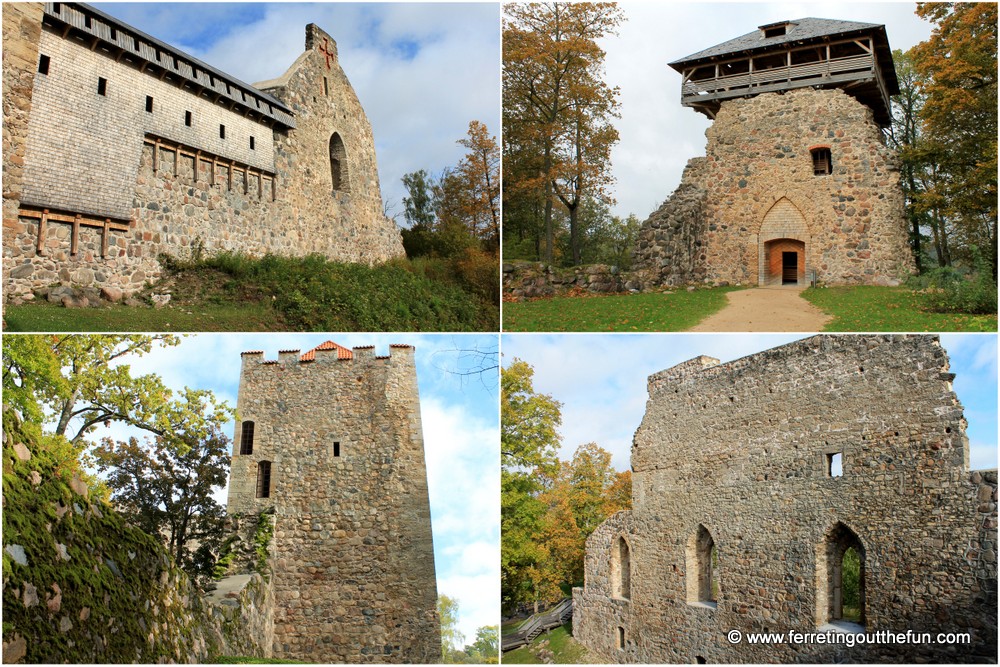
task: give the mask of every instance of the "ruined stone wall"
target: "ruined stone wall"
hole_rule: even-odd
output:
[[[805,242],[806,275],[814,271],[819,281],[828,284],[897,284],[913,271],[896,157],[884,144],[870,110],[842,90],[802,89],[725,101],[708,131],[705,164],[691,163],[675,196],[644,223],[636,253],[637,264],[662,284],[699,281],[714,284],[765,284],[762,275],[766,260],[764,244],[771,239],[792,238]],[[810,148],[827,147],[832,156],[833,173],[815,176]],[[765,227],[765,219],[775,206],[797,212],[798,221]],[[685,194],[704,192],[703,199]]]
[[[627,521],[599,529],[587,544],[586,585],[575,596],[581,640],[610,662],[761,662],[996,661],[997,632],[996,581],[996,472],[968,472],[964,411],[952,389],[947,355],[933,336],[818,336],[724,364],[704,357],[650,376],[648,408],[632,444],[633,510]],[[824,564],[824,546],[842,526],[855,533],[865,551],[865,630],[972,633],[971,645],[912,645],[730,644],[726,632],[813,631],[829,621],[826,593],[830,571]],[[718,593],[715,605],[690,600],[693,576],[690,546],[701,525],[709,531],[717,550]],[[623,532],[631,545],[631,600],[609,605],[605,581],[609,572],[608,541]],[[621,622],[631,643],[618,651],[609,635]],[[827,459],[834,453],[842,456],[843,476],[830,476]]]
[[[114,60],[110,55],[49,32],[16,31],[12,22],[11,53],[33,55],[7,58],[8,42],[5,38],[4,76],[13,94],[5,97],[5,142],[9,133],[14,151],[4,151],[5,168],[15,166],[9,186],[5,176],[3,283],[7,300],[56,283],[86,287],[116,287],[130,294],[161,275],[158,254],[186,258],[196,245],[209,254],[233,250],[258,257],[266,253],[299,256],[316,253],[341,261],[375,263],[404,254],[399,229],[383,212],[371,128],[354,91],[335,58],[336,44],[314,24],[307,28],[307,49],[282,78],[258,84],[290,107],[296,115],[296,129],[277,131]],[[127,230],[108,232],[107,251],[102,253],[105,230],[81,224],[74,255],[70,223],[49,221],[39,253],[37,218],[18,214],[21,204],[72,214],[131,219]],[[338,187],[334,187],[330,142],[335,132],[339,140]],[[156,136],[180,145],[181,151],[162,148],[154,167],[152,139]],[[50,58],[49,74],[31,78],[38,65],[38,43]],[[25,197],[21,197],[18,161],[24,159]],[[97,95],[97,77],[108,79],[106,96]],[[21,113],[7,130],[7,106]],[[153,113],[145,110],[146,95],[153,96]],[[192,126],[183,123],[186,110],[192,111]],[[195,177],[195,151],[203,152]],[[37,102],[27,120],[32,91]],[[245,165],[263,172],[244,173]],[[16,123],[24,121],[30,126],[30,133]],[[209,161],[214,157],[224,160],[213,167]]]
[[[394,345],[391,357],[375,357],[372,348],[356,348],[338,360],[344,349],[316,349],[313,361],[302,361],[298,351],[280,352],[278,362],[264,362],[261,353],[244,353],[238,404],[239,419],[254,422],[253,454],[240,455],[241,425],[237,425],[229,493],[229,512],[256,512],[274,506],[276,563],[274,582],[276,605],[274,657],[322,662],[439,662],[440,637],[436,608],[437,598],[428,496],[413,348]],[[268,498],[257,498],[257,474],[260,461],[271,462],[270,494]]]
[[[3,481],[3,659],[5,663],[201,663],[214,661],[219,655],[270,656],[268,627],[273,626],[273,596],[267,580],[258,573],[221,581],[217,593],[204,598],[185,573],[177,566],[159,540],[130,525],[107,502],[91,496],[87,485],[73,470],[73,463],[60,458],[23,428],[9,410],[4,412]]]

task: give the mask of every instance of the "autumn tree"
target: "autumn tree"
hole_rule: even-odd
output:
[[[501,583],[503,606],[509,610],[524,602],[537,602],[546,592],[546,552],[537,539],[546,506],[538,497],[556,470],[556,453],[559,441],[557,429],[561,422],[560,404],[550,396],[536,393],[532,386],[533,369],[526,362],[516,359],[506,368],[501,368]]]
[[[934,178],[917,199],[917,208],[951,220],[954,226],[954,239],[968,259],[974,246],[989,254],[994,280],[997,273],[997,32],[997,5],[993,3],[918,3],[917,14],[935,24],[931,36],[910,51],[923,100],[920,115],[925,146],[934,154]]]
[[[542,530],[538,539],[550,555],[552,563],[549,571],[556,585],[566,590],[582,583],[586,539],[604,520],[617,511],[631,508],[631,472],[619,473],[611,466],[611,453],[594,443],[588,443],[578,447],[570,461],[560,463],[552,483],[540,497],[547,507]]]
[[[580,262],[579,207],[586,198],[607,198],[606,186],[610,183],[610,148],[619,138],[610,120],[617,116],[618,88],[611,88],[602,80],[604,53],[597,41],[615,33],[623,18],[615,3],[511,3],[504,5],[503,38],[503,97],[505,176],[504,204],[521,217],[531,209],[513,204],[515,199],[526,198],[526,203],[541,206],[542,259],[553,262],[555,245],[554,205],[560,201],[569,213],[572,262]]]
[[[500,171],[501,163],[500,150],[494,137],[490,135],[485,125],[477,120],[469,123],[468,136],[457,142],[469,151],[456,168],[454,174],[462,185],[461,191],[463,195],[460,201],[461,215],[472,233],[493,250],[498,250],[500,243]]]

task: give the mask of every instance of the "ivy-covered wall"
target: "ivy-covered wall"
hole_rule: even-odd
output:
[[[220,581],[220,593],[203,599],[156,539],[126,524],[108,503],[93,497],[77,472],[76,455],[67,446],[30,436],[28,428],[5,416],[3,453],[3,662],[45,663],[204,662],[220,655],[270,655],[267,626],[273,623],[273,598],[268,581],[256,574],[237,581]]]

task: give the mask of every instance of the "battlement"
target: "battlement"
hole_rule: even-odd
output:
[[[244,369],[251,365],[281,365],[288,366],[312,363],[324,363],[374,360],[407,359],[412,360],[415,350],[413,346],[405,344],[390,344],[390,355],[376,355],[374,345],[356,346],[349,349],[332,341],[327,341],[303,354],[300,349],[279,350],[277,360],[264,359],[264,350],[257,350],[245,351],[240,354]]]

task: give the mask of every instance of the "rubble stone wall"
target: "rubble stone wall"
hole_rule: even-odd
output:
[[[128,295],[161,275],[160,253],[187,259],[195,246],[210,254],[229,250],[260,257],[267,253],[300,256],[317,253],[339,261],[376,263],[404,254],[399,229],[383,212],[372,131],[361,104],[337,60],[335,41],[315,25],[306,26],[306,50],[281,78],[257,84],[294,111],[296,128],[276,130],[118,61],[105,52],[42,28],[41,4],[29,4],[4,12],[4,79],[5,83],[3,287],[8,301],[54,283],[82,287],[116,287]],[[80,225],[76,254],[72,253],[72,224],[50,220],[38,251],[38,218],[24,215],[21,206],[126,222],[127,231],[109,231],[106,254],[102,254],[104,228]],[[155,162],[149,140],[158,136],[181,146],[181,151],[163,149]],[[48,75],[36,74],[40,48],[50,58]],[[97,94],[97,77],[107,79],[106,96]],[[145,95],[153,96],[153,112],[146,112]],[[192,126],[184,124],[185,110],[192,111]],[[239,163],[231,175],[228,160]],[[196,173],[194,153],[201,154]]]
[[[299,350],[280,352],[278,362],[264,362],[261,353],[244,353],[238,404],[239,420],[255,422],[252,454],[240,454],[242,425],[236,427],[229,496],[229,513],[256,513],[273,506],[276,518],[274,545],[276,552],[274,583],[276,605],[274,657],[327,663],[439,662],[441,642],[436,608],[437,597],[429,506],[413,348],[394,345],[390,357],[375,357],[372,348],[354,348],[352,359],[339,358],[337,349],[315,350],[315,361],[300,361]],[[262,461],[270,464],[269,497],[258,497],[258,472]]]
[[[723,364],[705,356],[650,376],[647,411],[632,443],[633,509],[630,515],[616,515],[587,541],[584,588],[575,592],[577,638],[609,662],[682,663],[703,659],[709,662],[995,662],[997,653],[996,471],[969,471],[963,408],[953,391],[947,356],[935,336],[818,336]],[[866,631],[971,633],[971,643],[855,645],[729,643],[726,632],[813,632],[830,622],[827,593],[832,570],[823,554],[836,535],[849,531],[857,536],[864,558],[864,627]],[[704,526],[717,549],[718,590],[715,603],[691,601],[691,543]],[[628,603],[610,599],[607,582],[611,566],[608,553],[617,535],[625,535],[631,547],[631,589]],[[831,472],[830,457],[840,454],[843,474]],[[623,626],[627,644],[618,650],[613,634]]]
[[[770,212],[779,204],[786,214],[796,213],[801,219],[787,237],[805,242],[806,273],[814,272],[820,283],[896,285],[913,271],[896,155],[884,144],[871,110],[841,90],[800,89],[724,101],[707,135],[706,157],[691,161],[675,194],[643,224],[635,254],[636,267],[648,272],[656,284],[692,283],[766,285],[764,242],[780,237],[764,226]],[[811,149],[828,148],[832,158],[832,173],[815,175]]]

